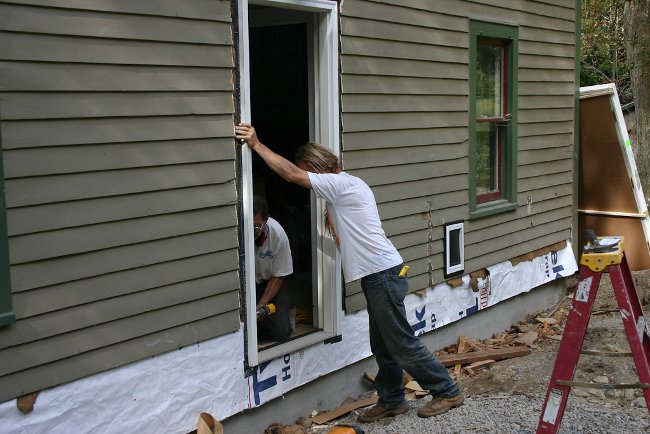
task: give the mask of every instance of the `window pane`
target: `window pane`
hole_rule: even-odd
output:
[[[459,265],[461,262],[460,239],[461,229],[456,229],[449,232],[449,266],[451,267]]]
[[[482,194],[492,192],[498,190],[498,138],[499,131],[495,124],[491,122],[478,122],[476,126],[477,175],[476,194]]]
[[[502,61],[503,47],[499,45],[482,44],[479,42],[477,49],[477,79],[476,102],[476,117],[494,117],[502,115]]]
[[[477,175],[477,195],[499,191],[499,160],[500,132],[495,120],[488,121],[487,119],[481,122],[481,118],[495,118],[503,116],[503,76],[502,71],[504,47],[502,45],[479,40],[477,47],[476,72],[477,81],[476,86],[476,114],[477,118],[476,131]]]

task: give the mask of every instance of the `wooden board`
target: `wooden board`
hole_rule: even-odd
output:
[[[522,347],[512,347],[510,348],[498,349],[485,351],[481,351],[459,354],[451,354],[438,357],[438,360],[446,367],[454,366],[457,364],[470,364],[479,361],[491,359],[496,361],[511,358],[523,356],[527,355],[531,353],[531,349]]]
[[[312,418],[312,422],[319,424],[325,423],[337,418],[350,412],[355,409],[375,404],[378,400],[378,396],[374,396],[360,399],[352,401],[333,410],[318,414],[318,415]]]
[[[625,252],[628,263],[631,270],[642,270],[650,268],[650,256],[648,253],[649,246],[638,218],[631,218],[610,216],[594,215],[587,215],[580,213],[578,217],[579,233],[579,246],[584,246],[587,241],[584,231],[585,228],[590,228],[599,236],[623,236],[625,239]]]

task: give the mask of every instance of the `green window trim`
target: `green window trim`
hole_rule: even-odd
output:
[[[3,161],[2,156],[2,132],[0,128],[0,327],[15,322],[15,316],[12,307],[9,260],[8,238],[6,214]]]
[[[517,110],[518,82],[518,27],[472,20],[470,24],[470,105],[469,115],[470,161],[470,180],[469,184],[470,218],[476,218],[514,210],[518,207],[517,196],[517,126],[518,114]],[[483,203],[477,203],[477,178],[476,102],[477,88],[477,74],[476,69],[478,38],[506,41],[506,55],[508,60],[506,68],[506,106],[511,117],[501,148],[501,180],[500,185],[501,199],[491,201]]]

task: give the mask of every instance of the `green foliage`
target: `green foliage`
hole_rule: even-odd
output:
[[[626,57],[626,52],[624,39],[623,18],[624,0],[583,0],[581,9],[582,17],[581,50],[582,55],[580,85],[587,86],[612,82],[616,85],[622,105],[633,100],[630,78],[630,69]]]
[[[476,91],[477,99],[477,116],[501,116],[499,108],[501,105],[500,90],[501,82],[502,55],[503,48],[501,45],[479,44],[477,48],[477,87]]]

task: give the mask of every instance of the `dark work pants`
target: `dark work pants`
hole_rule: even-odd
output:
[[[293,331],[291,325],[289,313],[289,297],[281,286],[275,298],[271,302],[276,306],[276,312],[258,321],[257,325],[258,329],[257,333],[259,339],[275,341],[283,341],[287,339]],[[257,301],[262,297],[267,284],[266,281],[256,285]]]
[[[366,298],[369,317],[369,328],[371,349],[376,358],[379,369],[375,379],[375,385],[379,395],[379,403],[386,408],[395,408],[405,401],[402,379],[404,369],[419,383],[422,388],[429,391],[433,397],[453,397],[459,394],[460,390],[443,365],[414,334],[413,330],[407,319],[404,302],[408,287],[408,278],[398,276],[403,264],[361,278],[361,285]]]

